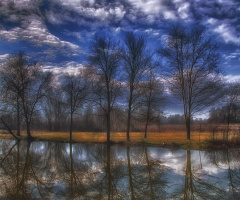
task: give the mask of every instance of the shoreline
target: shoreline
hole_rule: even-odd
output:
[[[216,139],[213,140],[210,133],[201,133],[200,138],[198,132],[192,132],[192,139],[189,140],[185,139],[186,135],[186,132],[172,133],[165,132],[161,133],[148,133],[148,138],[143,137],[144,132],[130,132],[130,142],[127,141],[124,132],[113,132],[112,137],[109,144],[106,140],[106,132],[73,132],[73,138],[72,143],[102,144],[116,145],[135,146],[145,146],[154,147],[154,146],[172,149],[175,150],[179,149],[194,150],[217,149],[240,148],[240,137],[234,138],[227,141],[222,139],[220,135],[215,135]],[[35,139],[31,141],[61,142],[64,143],[69,143],[69,133],[65,132],[51,132],[37,131],[33,131],[32,135]],[[14,139],[14,137],[10,134],[0,133],[0,139]],[[22,136],[20,136],[19,140],[27,140],[27,135],[23,132]]]

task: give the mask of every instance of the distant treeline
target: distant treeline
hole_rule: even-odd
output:
[[[230,123],[240,123],[240,105],[234,104],[233,104],[231,109],[229,110],[230,109],[226,106],[219,107],[215,108],[212,108],[209,112],[209,117],[208,122],[211,123],[226,123],[229,119],[230,121]]]

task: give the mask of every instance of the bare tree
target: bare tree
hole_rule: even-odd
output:
[[[159,54],[166,60],[167,69],[166,69],[170,91],[177,97],[181,99],[183,105],[185,121],[187,132],[187,139],[190,139],[190,133],[191,117],[197,112],[201,111],[214,102],[221,96],[219,92],[221,88],[220,84],[219,69],[217,65],[219,60],[219,55],[217,52],[217,46],[212,39],[208,39],[202,27],[196,27],[189,31],[185,27],[175,26],[169,32],[164,49],[159,50]]]
[[[118,70],[120,65],[121,57],[121,52],[118,44],[112,41],[112,39],[105,37],[100,37],[96,36],[91,48],[91,54],[89,57],[89,61],[98,69],[96,72],[96,79],[93,80],[93,92],[95,97],[95,101],[102,109],[106,118],[107,142],[111,141],[110,140],[111,124],[111,113],[116,102],[116,99],[119,95],[121,85],[117,80]]]
[[[74,75],[65,74],[63,78],[61,83],[65,99],[65,104],[69,110],[70,120],[69,134],[70,138],[69,139],[71,143],[72,141],[72,137],[73,121],[73,117],[77,110],[83,106],[83,104],[87,97],[88,92],[87,91],[88,87],[86,79],[84,77],[83,72],[78,73],[80,74]]]
[[[17,97],[17,102],[19,102],[22,110],[26,126],[28,139],[34,139],[31,135],[30,128],[32,120],[33,115],[36,110],[37,105],[41,99],[45,96],[50,87],[50,85],[52,78],[52,74],[49,72],[43,72],[38,64],[34,63],[30,63],[27,57],[24,53],[21,52],[10,57],[8,62],[4,65],[2,69],[1,74],[2,83],[4,83],[2,87],[10,93]],[[12,97],[13,96],[6,96],[11,103]],[[18,64],[16,64],[16,59],[17,61]]]
[[[46,121],[48,130],[51,131],[56,131],[65,130],[62,128],[66,126],[66,122],[67,114],[66,107],[64,103],[64,98],[63,93],[60,87],[56,86],[58,87],[54,87],[48,92],[47,97],[43,103],[42,104],[43,109],[44,117]]]
[[[228,137],[230,128],[230,123],[233,117],[233,113],[234,113],[236,108],[236,104],[237,104],[240,98],[240,83],[236,82],[234,83],[229,83],[226,87],[225,93],[226,101],[226,105],[225,109],[227,124],[227,134],[226,136],[228,141]]]
[[[129,89],[128,106],[127,127],[127,129],[126,134],[128,142],[130,139],[130,135],[129,135],[131,123],[132,112],[134,111],[134,107],[136,104],[137,99],[139,98],[139,94],[137,92],[137,88],[139,85],[139,83],[142,79],[149,68],[151,61],[152,56],[147,52],[146,45],[146,41],[144,37],[142,36],[138,36],[131,32],[126,34],[124,41],[125,45],[125,48],[123,56],[124,64],[124,71],[125,69],[127,85]]]
[[[154,75],[154,71],[152,70],[151,69],[147,75],[147,81],[142,82],[141,85],[141,91],[142,89],[141,96],[141,102],[142,106],[141,107],[143,110],[143,115],[145,119],[145,126],[144,133],[145,131],[144,137],[147,138],[147,131],[149,123],[155,118],[157,118],[158,112],[158,111],[163,109],[165,102],[163,94],[164,90],[163,82],[162,84]]]
[[[19,92],[17,91],[13,88],[9,88],[9,84],[8,80],[4,78],[5,73],[10,70],[15,75],[13,80],[15,85],[20,85],[20,73],[19,71],[21,67],[19,66],[25,65],[27,60],[26,59],[26,58],[22,52],[19,52],[18,55],[16,54],[11,55],[8,59],[8,60],[3,66],[1,70],[1,102],[5,104],[4,109],[4,111],[8,110],[10,113],[9,108],[11,108],[11,113],[16,113],[17,121],[16,119],[17,125],[17,136],[20,136],[20,111],[21,113],[20,106],[20,99]],[[4,121],[3,125],[5,122],[3,118],[2,119]],[[9,127],[11,130],[10,126]]]

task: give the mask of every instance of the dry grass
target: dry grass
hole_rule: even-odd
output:
[[[144,132],[130,132],[130,138],[131,142],[127,143],[126,134],[125,132],[111,132],[111,140],[115,143],[126,143],[132,145],[136,144],[157,145],[165,146],[175,148],[200,148],[203,144],[208,135],[209,134],[202,133],[201,138],[199,143],[199,133],[191,133],[192,140],[186,140],[186,132],[171,133],[167,132],[161,133],[155,132],[157,133],[148,133],[148,138],[144,139]],[[106,133],[100,132],[73,132],[73,142],[101,143],[106,142]],[[69,142],[69,133],[65,132],[53,132],[33,131],[32,136],[36,138],[36,140],[54,141]],[[11,138],[11,135],[1,134],[0,137]],[[26,133],[23,132],[21,138],[26,140],[27,136]]]
[[[191,140],[186,140],[186,133],[184,125],[166,125],[161,127],[162,132],[152,132],[148,133],[148,138],[144,139],[144,132],[130,132],[130,141],[132,142],[127,142],[126,136],[126,132],[111,132],[111,141],[115,143],[121,143],[131,145],[138,144],[153,145],[164,146],[172,148],[197,149],[201,149],[209,146],[209,141],[213,139],[213,135],[211,127],[203,126],[201,128],[201,134],[200,131],[199,125],[194,125],[191,134]],[[102,143],[106,142],[106,132],[73,132],[73,142],[98,143]],[[32,136],[36,138],[36,140],[54,141],[65,142],[69,141],[69,132],[51,132],[37,131],[33,131]],[[222,127],[220,127],[218,131],[214,134],[214,140],[220,140],[223,138]],[[236,132],[232,129],[229,136],[229,140],[240,136],[238,133],[236,137]],[[0,138],[12,138],[12,136],[8,134],[0,134]],[[27,138],[26,132],[22,132],[21,137],[23,139]]]

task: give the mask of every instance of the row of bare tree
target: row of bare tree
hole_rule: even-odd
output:
[[[100,109],[106,123],[107,141],[110,141],[110,137],[112,121],[112,114],[116,108],[121,109],[127,114],[125,127],[127,139],[129,141],[133,114],[137,111],[144,115],[145,133],[146,138],[149,123],[153,120],[164,106],[165,102],[164,89],[164,84],[167,84],[166,93],[173,95],[182,101],[187,134],[187,139],[190,139],[191,121],[195,113],[203,110],[213,104],[223,96],[222,89],[224,84],[220,75],[218,64],[220,56],[217,51],[217,46],[213,39],[208,37],[202,28],[197,26],[189,30],[184,27],[176,26],[170,29],[164,43],[156,52],[152,52],[147,49],[147,42],[146,38],[131,32],[126,34],[122,43],[117,42],[110,37],[102,36],[95,36],[90,49],[90,53],[87,59],[89,63],[82,70],[72,74],[66,74],[55,77],[53,72],[43,71],[37,63],[30,63],[26,55],[19,53],[11,56],[1,69],[1,121],[10,132],[13,133],[7,123],[4,116],[12,112],[16,113],[17,135],[20,135],[20,122],[23,117],[29,140],[32,139],[30,128],[34,114],[37,113],[44,117],[48,122],[50,127],[53,121],[58,122],[59,126],[65,121],[63,113],[67,112],[69,118],[70,140],[72,140],[72,135],[74,116],[87,110],[86,104],[91,105],[94,113],[98,113]],[[160,62],[156,62],[156,57],[159,58]]]

